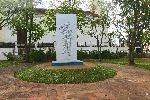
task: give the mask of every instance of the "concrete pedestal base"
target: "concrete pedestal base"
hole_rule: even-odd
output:
[[[61,66],[74,65],[83,65],[83,61],[78,60],[76,61],[68,61],[64,62],[56,61],[52,61],[52,64],[50,65],[55,66]]]

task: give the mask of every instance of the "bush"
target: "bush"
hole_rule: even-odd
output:
[[[36,66],[32,67],[19,71],[16,73],[15,74],[16,77],[21,79],[25,81],[32,82],[40,83],[57,84],[69,84],[86,83],[90,83],[104,80],[109,78],[113,78],[116,74],[116,71],[110,68],[103,67],[98,65],[98,66],[92,68],[78,69],[58,69],[56,70],[44,69],[40,67]]]
[[[111,58],[115,55],[114,54],[107,50],[103,50],[105,51],[102,51],[101,55],[102,59],[113,59]]]
[[[36,62],[42,62],[46,60],[46,55],[43,50],[33,50],[30,54],[30,61],[33,62],[33,61]]]
[[[89,54],[91,59],[98,59],[98,56],[99,52],[95,50],[93,52],[92,50]]]
[[[10,53],[3,53],[6,58],[7,56],[7,60],[12,61],[16,60],[15,59],[15,55],[13,53],[9,52]]]
[[[105,50],[100,53],[101,52],[96,50],[92,51],[91,50],[88,54],[86,51],[78,50],[77,52],[77,56],[79,57],[76,57],[80,60],[87,59],[98,59],[100,55],[101,60],[102,59],[116,59],[123,58],[127,56],[127,53],[125,52],[118,52],[116,53],[108,51],[110,50]]]
[[[127,57],[128,53],[123,51],[119,51],[121,52],[117,52],[118,57],[121,58]]]
[[[50,49],[46,52],[46,56],[47,60],[52,60],[50,61],[55,60],[56,60],[56,51],[52,50],[54,49]]]
[[[77,50],[77,59],[81,60],[89,58],[88,55],[89,54],[85,51],[81,50]]]
[[[96,50],[92,51],[91,50],[88,54],[88,51],[82,50],[77,50],[77,59],[81,60],[86,59],[98,59],[99,57],[99,53],[101,56],[100,55],[101,59],[116,59],[123,58],[127,56],[127,53],[125,52],[119,52],[115,53],[108,51],[110,50],[105,50],[100,53],[101,52]],[[43,56],[44,58],[45,56],[44,61],[45,59],[49,61],[49,60],[53,61],[51,60],[56,60],[56,51],[52,50],[54,49],[49,49],[44,56],[44,52],[42,50],[38,52],[37,51],[32,53],[31,56],[32,54],[32,57],[30,57],[34,60],[32,61],[41,61],[40,59],[44,60],[43,59]],[[33,53],[35,55],[33,58]],[[42,59],[41,57],[40,55],[42,55]],[[39,53],[41,54],[38,54]]]

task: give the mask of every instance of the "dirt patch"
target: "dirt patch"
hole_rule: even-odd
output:
[[[14,72],[23,68],[27,67],[27,64],[22,64],[12,68],[6,68],[0,69],[1,70],[0,77],[0,100],[12,99],[13,100],[64,100],[150,100],[150,71],[148,70],[137,68],[131,66],[103,63],[99,63],[100,65],[110,67],[116,70],[117,71],[117,75],[113,78],[98,82],[94,83],[80,84],[44,84],[27,82],[14,78],[13,74]],[[86,65],[84,66],[90,67],[95,64],[90,63],[86,63]],[[41,65],[45,66],[43,67],[51,68],[51,66],[47,66],[48,63],[46,63]],[[70,68],[70,66],[69,66],[65,68]]]

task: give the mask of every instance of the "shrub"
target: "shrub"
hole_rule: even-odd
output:
[[[95,50],[93,52],[92,50],[89,54],[91,59],[98,59],[98,56],[99,52]]]
[[[89,58],[88,55],[89,54],[85,51],[81,50],[77,50],[77,59],[81,60]]]
[[[112,59],[115,55],[116,54],[112,53],[108,50],[105,50],[101,52],[101,55],[102,59]]]
[[[89,59],[87,58],[92,59],[98,59],[100,54],[100,58],[103,59],[114,59],[123,58],[127,56],[127,53],[125,52],[118,52],[116,53],[108,51],[110,50],[105,50],[100,53],[101,52],[96,50],[90,51],[88,54],[86,51],[78,50],[77,53],[78,58],[77,56],[77,58],[81,60],[85,59]]]
[[[121,58],[127,57],[128,53],[127,55],[127,52],[121,51],[119,52],[117,52],[118,57]]]
[[[56,60],[56,51],[52,50],[54,49],[50,49],[46,52],[46,56],[47,60]]]
[[[10,53],[3,53],[6,58],[7,56],[7,60],[12,61],[16,60],[15,59],[15,55],[13,53],[9,52]]]
[[[24,59],[22,57],[18,55],[14,55],[14,54],[10,52],[8,53],[3,53],[6,58],[7,56],[7,60],[10,61],[22,61]]]
[[[8,53],[3,53],[6,58],[7,56],[7,60],[10,61],[23,61],[23,57],[18,55],[14,55],[14,54],[10,52]]]
[[[36,62],[42,62],[46,60],[46,55],[43,50],[33,50],[30,54],[30,61],[33,62],[33,61]]]

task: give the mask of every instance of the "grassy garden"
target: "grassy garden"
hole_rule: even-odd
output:
[[[97,67],[90,68],[76,69],[61,69],[53,70],[41,68],[38,66],[34,66],[20,71],[15,73],[15,75],[16,77],[21,79],[25,81],[32,82],[41,83],[45,83],[50,84],[48,83],[57,84],[69,84],[86,83],[90,83],[104,80],[109,78],[113,78],[116,74],[116,71],[110,68],[103,67],[99,65],[95,66]]]
[[[98,52],[96,51],[92,51],[89,53],[88,53],[84,51],[78,51],[78,59],[82,60],[86,62],[94,63],[95,65],[94,64],[95,67],[86,68],[70,69],[47,69],[40,66],[41,63],[49,62],[56,59],[56,52],[50,50],[45,53],[41,50],[37,51],[33,51],[30,55],[30,62],[35,64],[30,67],[26,68],[15,73],[15,77],[16,77],[25,81],[32,82],[40,83],[55,84],[69,84],[88,83],[95,82],[104,80],[109,78],[113,78],[117,73],[114,69],[106,67],[104,67],[97,64],[102,63],[110,63],[115,64],[128,65],[128,61],[127,54],[124,52],[114,53],[107,51],[103,51],[101,55],[102,59],[98,59]],[[135,58],[135,65],[133,66],[137,67],[150,70],[150,62],[149,58]],[[11,60],[5,61],[0,61],[0,68],[1,68],[9,66],[14,66],[19,64],[24,61],[17,60],[13,57],[11,56],[10,58],[8,55],[8,59],[13,58],[12,61]]]
[[[133,66],[137,67],[150,70],[150,59],[139,58],[135,58],[135,65]],[[119,59],[102,59],[101,62],[104,63],[111,63],[116,64],[127,65],[128,63],[128,58],[121,58]]]
[[[21,63],[18,61],[11,61],[3,60],[5,61],[0,61],[0,68],[11,66],[17,65]]]

